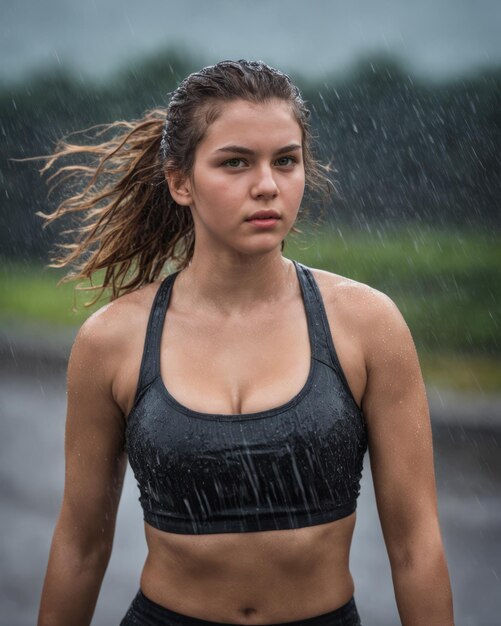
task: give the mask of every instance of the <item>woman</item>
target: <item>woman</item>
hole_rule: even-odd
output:
[[[68,406],[66,434],[66,480],[62,506],[53,539],[41,602],[39,625],[89,625],[111,551],[117,509],[128,457],[138,482],[149,551],[137,593],[120,624],[360,624],[348,564],[364,452],[369,448],[379,513],[390,560],[401,623],[445,626],[453,623],[450,586],[438,522],[430,426],[425,390],[412,338],[395,304],[385,295],[353,280],[292,261],[282,255],[286,235],[295,228],[305,187],[322,191],[328,181],[312,155],[308,111],[289,77],[261,62],[225,61],[188,76],[173,93],[167,111],[153,111],[134,124],[113,124],[124,131],[96,146],[82,148],[64,143],[43,169],[51,167],[58,158],[80,152],[98,157],[98,168],[71,165],[58,171],[88,178],[85,190],[64,201],[48,219],[82,210],[87,222],[80,231],[83,237],[58,264],[63,265],[96,246],[75,277],[89,277],[96,269],[107,268],[103,285],[113,287],[112,302],[90,317],[77,333],[68,365]],[[159,280],[165,262],[174,262],[177,270]],[[135,262],[135,274],[124,287],[125,276]]]

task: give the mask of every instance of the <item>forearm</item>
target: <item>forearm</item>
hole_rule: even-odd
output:
[[[443,550],[441,546],[432,550],[426,549],[410,554],[396,562],[392,563],[392,576],[397,604],[402,626],[454,626],[452,596],[447,566]]]
[[[37,626],[89,626],[94,612],[99,592],[109,559],[109,555],[101,555],[97,554],[82,556],[70,543],[60,540],[55,535],[51,548],[48,565],[42,592]]]

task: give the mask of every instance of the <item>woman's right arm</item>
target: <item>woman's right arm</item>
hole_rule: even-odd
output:
[[[111,554],[117,513],[127,462],[124,446],[124,415],[113,398],[112,384],[118,350],[117,333],[112,328],[109,309],[93,315],[82,325],[74,342],[68,363],[67,378],[67,409],[65,439],[65,482],[61,508],[53,536],[42,594],[37,626],[90,626],[101,585]]]

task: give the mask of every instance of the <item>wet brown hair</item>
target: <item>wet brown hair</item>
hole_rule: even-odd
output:
[[[255,103],[278,99],[288,102],[302,133],[306,188],[327,198],[333,186],[327,174],[331,169],[317,162],[312,153],[312,135],[309,122],[310,114],[298,89],[287,75],[261,62],[240,61],[223,61],[187,76],[172,93],[167,107],[149,110],[137,121],[121,121],[95,126],[80,133],[94,132],[95,143],[82,145],[69,142],[67,136],[57,143],[53,154],[47,157],[41,173],[51,170],[60,159],[69,158],[71,162],[56,169],[48,179],[58,185],[63,182],[77,186],[75,194],[65,198],[52,213],[36,212],[46,220],[44,226],[63,216],[79,217],[79,226],[62,232],[76,234],[72,242],[55,244],[68,252],[62,256],[52,257],[49,267],[60,268],[75,262],[76,271],[71,272],[58,282],[89,278],[98,270],[105,269],[102,285],[86,288],[103,290],[87,307],[96,302],[107,287],[111,286],[111,300],[156,280],[167,262],[173,263],[176,269],[182,269],[188,265],[193,255],[195,234],[191,212],[175,202],[170,194],[164,174],[168,171],[176,171],[183,175],[191,175],[197,146],[203,138],[208,127],[220,115],[222,103],[240,99]],[[290,229],[297,234],[302,232],[294,226]]]

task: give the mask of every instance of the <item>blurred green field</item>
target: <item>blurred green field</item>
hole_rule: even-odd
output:
[[[364,232],[341,228],[337,230],[324,230],[316,234],[306,232],[288,239],[283,255],[314,267],[322,268],[370,285],[384,292],[393,299],[406,319],[415,340],[424,374],[427,383],[464,390],[501,391],[501,253],[498,235],[485,232],[470,233],[432,230],[409,226],[404,230],[392,233],[378,231]],[[74,282],[55,286],[65,272],[26,263],[16,263],[3,259],[0,270],[0,323],[7,324],[9,319],[40,320],[58,325],[80,325],[90,313],[106,303],[105,296],[94,307],[86,308],[82,304],[94,298],[97,292],[76,291]],[[80,286],[88,286],[89,282],[77,281]],[[93,284],[100,284],[96,273]]]

